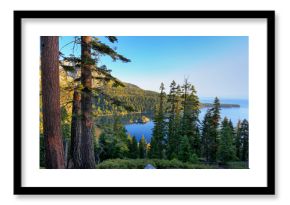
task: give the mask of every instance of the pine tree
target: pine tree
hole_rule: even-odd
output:
[[[189,84],[187,79],[186,78],[182,87],[181,86],[182,90],[182,97],[183,103],[182,101],[183,110],[182,125],[182,130],[181,134],[183,135],[187,135],[190,130],[190,115],[191,115],[189,102],[188,97],[189,99],[189,90],[191,85]]]
[[[121,123],[120,118],[119,116],[115,115],[114,116],[113,132],[114,138],[114,146],[116,149],[116,153],[115,157],[118,158],[123,158],[129,155],[129,149],[127,143],[127,137],[126,130],[123,124]]]
[[[211,129],[212,129],[211,132],[209,140],[209,161],[212,162],[216,162],[217,158],[218,144],[219,127],[220,115],[220,102],[218,98],[216,97],[214,101],[213,107],[210,111],[212,112],[212,117],[211,124],[212,122]]]
[[[212,113],[210,109],[208,109],[206,113],[202,122],[202,132],[201,147],[201,151],[202,155],[205,159],[206,161],[210,161],[210,150],[211,146],[210,145],[211,139],[211,135],[213,131],[213,129],[212,124],[213,126],[212,119]]]
[[[155,112],[154,118],[154,122],[153,135],[151,141],[151,157],[160,159],[164,158],[165,144],[165,140],[166,128],[164,112],[164,104],[166,95],[164,91],[165,90],[164,85],[162,82],[160,88],[159,102],[159,106]]]
[[[176,103],[175,114],[175,118],[174,122],[176,143],[175,146],[177,150],[174,154],[173,152],[172,159],[176,158],[177,160],[178,156],[178,148],[181,140],[182,132],[182,114],[181,116],[182,110],[182,90],[180,85],[177,85],[176,92]]]
[[[195,89],[193,85],[191,85],[190,88],[190,94],[188,98],[188,104],[190,115],[188,116],[189,118],[189,129],[186,134],[189,138],[190,145],[191,145],[192,152],[199,156],[200,154],[201,146],[199,128],[199,118],[200,108],[199,110],[200,103]]]
[[[215,97],[212,110],[213,114],[213,124],[215,128],[218,128],[220,119],[220,113],[221,107],[219,99],[216,97]]]
[[[248,126],[249,128],[248,122],[245,118],[242,122],[241,127],[241,143],[242,141],[241,146],[241,160],[244,161],[248,161],[249,157],[248,158],[249,140],[248,142],[249,135],[248,137],[249,133]]]
[[[236,155],[237,159],[241,160],[241,121],[239,120],[238,122],[235,131],[236,129],[235,134],[235,141]]]
[[[45,149],[45,153],[46,169],[52,169],[65,168],[63,142],[61,134],[60,92],[59,83],[59,45],[58,36],[43,36],[40,38],[41,44],[41,77],[43,112],[43,128]]]
[[[146,158],[146,153],[147,145],[146,140],[144,136],[145,135],[143,135],[139,142],[139,147],[138,145],[139,151],[139,158],[143,159]]]
[[[236,159],[235,154],[235,149],[233,141],[233,131],[231,122],[225,117],[223,121],[222,122],[220,136],[220,141],[218,151],[218,158],[221,163],[225,164],[230,161],[232,161]]]
[[[185,135],[181,137],[181,139],[179,147],[178,155],[178,159],[184,162],[188,162],[190,159],[191,155],[191,151],[190,151],[191,149],[189,141],[187,136]]]
[[[121,141],[125,142],[127,141],[127,137],[126,130],[120,119],[120,118],[121,117],[116,114],[114,114],[113,132],[115,136],[121,140]]]
[[[187,79],[186,79],[183,86],[182,85],[183,91],[183,110],[182,125],[181,134],[187,136],[189,141],[190,147],[191,152],[200,155],[200,150],[201,146],[200,141],[199,126],[199,122],[198,117],[200,112],[199,107],[200,103],[194,86],[189,83],[188,83]]]
[[[219,135],[219,131],[220,111],[220,103],[218,98],[216,97],[214,101],[213,107],[207,110],[207,112],[202,123],[202,140],[201,138],[202,144],[202,156],[209,162],[216,162],[217,160],[217,154],[219,143],[219,138],[218,140]]]
[[[138,144],[136,139],[133,135],[132,140],[130,143],[129,151],[130,153],[130,158],[134,159],[138,158],[139,155],[138,150]]]
[[[170,91],[168,97],[168,101],[170,106],[168,123],[167,138],[168,136],[167,155],[169,159],[171,159],[177,156],[178,139],[177,132],[178,127],[177,126],[177,121],[179,113],[177,111],[178,104],[178,100],[179,96],[177,94],[177,88],[178,88],[174,80],[171,84],[170,87]]]
[[[97,154],[99,159],[97,159],[101,162],[102,161],[110,158],[110,154],[109,151],[110,153],[109,146],[110,142],[108,138],[109,137],[104,134],[106,133],[102,133],[99,138],[98,141]]]
[[[148,157],[151,159],[157,158],[156,154],[157,152],[157,145],[155,141],[155,138],[151,137],[151,140],[149,146],[147,148],[148,153]]]
[[[76,45],[80,45],[82,50],[87,46],[87,57],[82,54],[81,58],[73,55],[66,56],[62,55],[62,68],[67,72],[69,76],[73,77],[75,81],[71,88],[66,89],[74,89],[73,100],[72,118],[71,135],[71,158],[73,162],[72,168],[80,168],[83,163],[81,155],[82,151],[88,157],[90,151],[84,150],[81,147],[82,130],[83,129],[87,131],[86,135],[91,135],[88,128],[82,128],[84,121],[82,110],[81,100],[82,96],[87,96],[87,99],[84,99],[88,108],[92,106],[88,105],[89,98],[97,98],[101,95],[113,104],[116,102],[116,99],[106,95],[103,91],[103,86],[109,82],[113,82],[113,86],[124,86],[121,82],[110,74],[111,71],[105,66],[96,66],[100,56],[106,55],[112,58],[114,61],[119,60],[123,62],[130,62],[130,60],[121,55],[107,45],[101,42],[98,38],[89,36],[83,37],[76,36],[73,42]],[[112,43],[117,42],[117,38],[114,36],[105,36]],[[82,146],[83,147],[92,147],[88,144],[93,144],[87,141]],[[84,81],[89,82],[90,86],[86,88],[83,86]],[[81,66],[82,73],[80,78],[78,70]],[[84,42],[84,38],[89,39],[89,45]],[[90,121],[91,116],[87,116],[85,121]],[[84,74],[84,63],[86,66],[86,77]],[[118,101],[120,105],[125,103]],[[78,84],[81,80],[82,85]],[[129,109],[128,105],[123,107],[125,107]],[[91,162],[90,165],[84,165],[87,166],[92,166]],[[88,78],[85,81],[84,78]],[[90,160],[92,162],[92,156]]]

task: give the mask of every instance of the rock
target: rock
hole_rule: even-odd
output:
[[[143,168],[146,169],[156,169],[153,165],[149,164],[148,164]]]

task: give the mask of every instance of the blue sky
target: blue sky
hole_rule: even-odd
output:
[[[168,93],[171,81],[174,80],[181,85],[186,77],[195,86],[199,97],[212,97],[217,96],[221,98],[237,98],[248,99],[248,36],[120,36],[117,43],[113,44],[103,37],[99,37],[101,41],[117,48],[118,52],[131,60],[131,63],[114,62],[108,57],[101,57],[99,65],[105,64],[111,70],[113,75],[123,81],[132,83],[144,89],[148,90],[159,91],[160,83],[164,82]],[[60,45],[61,51],[66,55],[72,53],[72,44],[63,47],[66,43],[72,41],[73,37],[60,37]],[[79,54],[81,48],[76,48],[75,55]]]

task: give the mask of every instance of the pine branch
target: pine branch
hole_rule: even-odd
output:
[[[118,41],[117,37],[113,36],[104,36],[112,43],[118,42]]]
[[[113,61],[120,60],[123,62],[131,62],[131,60],[126,58],[123,56],[119,54],[113,49],[107,45],[103,43],[100,41],[92,41],[92,49],[103,55],[107,55],[111,57]]]
[[[69,56],[71,57],[63,57],[63,61],[66,62],[74,63],[78,65],[81,64],[81,58],[73,56]]]
[[[62,63],[61,67],[67,72],[74,72],[75,70],[75,66],[63,65]]]

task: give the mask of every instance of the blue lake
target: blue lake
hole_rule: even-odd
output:
[[[239,104],[240,106],[241,107],[225,108],[221,108],[221,118],[227,117],[228,118],[232,121],[235,127],[238,121],[239,120],[248,119],[248,100],[236,99],[220,99],[222,105],[223,104]],[[125,127],[127,131],[127,133],[131,135],[131,136],[135,136],[138,142],[141,138],[143,134],[147,142],[151,142],[152,130],[154,126],[154,125],[153,121],[150,121],[146,123],[137,123],[125,124]],[[203,119],[206,112],[208,108],[202,108],[199,117],[201,123]],[[201,102],[206,103],[211,103],[213,102],[213,98],[206,98],[201,100]]]

